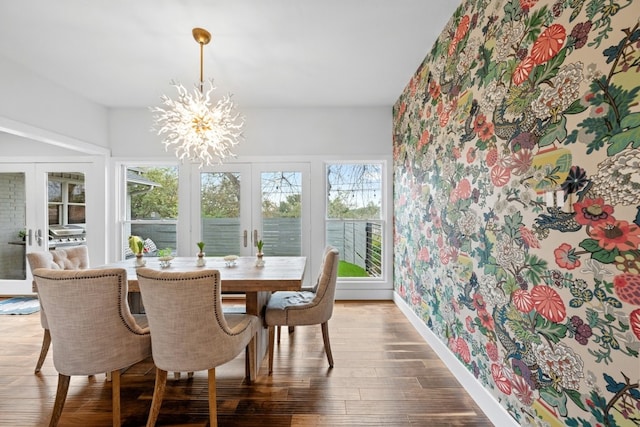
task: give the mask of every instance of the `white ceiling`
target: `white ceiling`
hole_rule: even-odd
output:
[[[193,27],[204,27],[212,33],[213,41],[204,48],[204,80],[214,78],[218,94],[232,92],[239,107],[350,106],[392,106],[459,4],[459,0],[106,0],[3,0],[0,4],[0,57],[5,57],[65,88],[107,107],[145,107],[158,104],[163,92],[172,97],[176,91],[168,84],[174,78],[190,90],[199,79],[199,46],[190,34]]]

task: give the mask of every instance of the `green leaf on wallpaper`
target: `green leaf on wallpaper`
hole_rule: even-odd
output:
[[[548,12],[547,5],[543,6],[543,7],[532,12],[530,11],[531,15],[525,20],[528,30],[526,36],[527,41],[531,43],[535,42],[538,38],[544,24],[547,18]]]
[[[557,55],[544,64],[544,66],[540,65],[533,69],[534,77],[533,75],[534,86],[538,86],[539,84],[556,76],[560,68],[563,64],[566,56],[567,50],[568,49],[564,48],[559,51]]]
[[[504,227],[503,232],[513,239],[517,237],[520,232],[519,230],[522,223],[523,218],[521,212],[517,212],[512,215],[505,215],[505,223]]]
[[[565,109],[564,113],[567,114],[573,115],[574,114],[579,114],[585,111],[588,107],[589,106],[584,105],[581,98],[580,98],[576,100],[566,109]]]
[[[586,313],[586,317],[587,323],[591,328],[595,327],[598,323],[598,313],[594,310],[590,308],[587,308]]]
[[[538,143],[539,147],[551,145],[556,141],[563,141],[567,136],[566,121],[567,123],[566,117],[563,115],[559,121],[555,123],[551,123],[547,128],[545,133],[540,139]]]
[[[543,334],[547,338],[555,343],[559,342],[563,338],[566,336],[567,328],[565,325],[551,322],[544,318],[538,314],[536,314],[536,324],[535,328],[538,333]]]
[[[509,295],[513,293],[515,291],[520,288],[515,279],[512,275],[509,275],[502,286],[503,292],[504,290],[505,295]]]
[[[502,22],[519,21],[522,15],[522,9],[518,0],[509,0],[505,5],[503,9],[505,14],[503,18]]]
[[[587,251],[592,253],[594,252],[601,251],[602,249],[598,243],[598,241],[594,239],[584,239],[583,241],[579,243],[579,246],[586,250]]]
[[[605,264],[609,264],[613,263],[615,259],[619,254],[619,250],[617,249],[610,250],[612,251],[601,250],[597,252],[593,252],[591,256],[592,258]]]
[[[524,272],[525,276],[530,282],[534,283],[538,283],[542,281],[541,276],[547,272],[548,268],[547,269],[548,264],[547,261],[535,255],[531,254],[526,256],[525,262],[529,268]]]
[[[564,390],[566,394],[578,407],[584,411],[588,411],[584,404],[582,400],[582,396],[578,391],[569,389]]]
[[[509,325],[514,335],[519,341],[532,343],[539,344],[541,343],[541,337],[531,329],[525,328],[523,322],[509,322]]]
[[[566,406],[567,400],[567,396],[563,393],[556,390],[551,386],[549,386],[544,388],[540,389],[540,397],[546,402],[553,407],[557,408],[558,412],[561,416],[566,417],[567,415],[567,410]]]
[[[610,145],[607,149],[607,154],[610,156],[617,154],[626,148],[632,142],[632,148],[636,148],[640,147],[640,113],[633,113],[624,117],[621,122],[621,126],[624,130],[612,136],[609,140]]]

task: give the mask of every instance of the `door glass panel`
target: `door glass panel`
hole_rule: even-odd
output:
[[[47,177],[48,209],[48,236],[44,237],[49,249],[82,245],[87,244],[85,227],[86,223],[85,190],[85,175],[81,172],[48,172]]]
[[[237,172],[200,172],[200,195],[201,229],[202,239],[205,243],[205,251],[208,256],[224,256],[230,254],[241,254],[241,230],[240,210],[241,182],[241,174]]]
[[[10,172],[8,173],[0,173],[0,186],[2,197],[0,197],[0,234],[3,244],[0,245],[0,280],[26,280],[26,274],[25,252],[26,246],[25,238],[26,222],[26,197],[25,174],[18,172]]]
[[[276,171],[278,172],[261,172],[261,218],[262,238],[264,245],[263,252],[268,256],[300,256],[302,252],[301,238],[302,234],[301,224],[302,214],[302,173],[296,172]]]

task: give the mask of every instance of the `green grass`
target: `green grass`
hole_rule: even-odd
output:
[[[338,267],[338,277],[367,277],[369,276],[366,271],[362,268],[354,264],[349,263],[341,260]]]

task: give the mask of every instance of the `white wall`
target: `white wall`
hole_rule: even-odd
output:
[[[236,152],[239,158],[246,156],[313,155],[392,155],[391,107],[379,107],[377,108],[316,108],[274,109],[247,109],[242,111],[245,116],[244,141],[238,145]],[[113,157],[174,158],[173,153],[166,153],[159,137],[150,131],[152,123],[152,113],[147,109],[118,109],[110,111],[109,129],[110,137],[110,145]]]
[[[104,148],[108,147],[108,122],[107,109],[97,105],[82,97],[43,78],[4,58],[0,58],[0,119],[0,130],[7,132],[7,126],[3,125],[8,121],[19,123],[21,128],[34,127],[90,144],[96,145]]]

